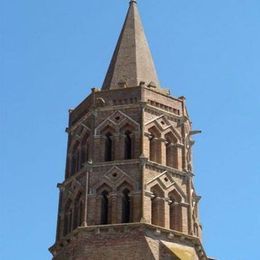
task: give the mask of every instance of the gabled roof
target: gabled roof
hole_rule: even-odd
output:
[[[126,87],[135,87],[139,85],[141,81],[151,85],[155,87],[159,87],[159,82],[150,50],[143,28],[139,14],[136,1],[131,0],[127,15],[118,41],[102,87],[103,90],[110,89],[114,89]]]

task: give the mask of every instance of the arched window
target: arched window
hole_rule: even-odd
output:
[[[153,127],[149,129],[150,136],[149,141],[149,148],[150,152],[149,156],[149,160],[152,161],[159,163],[161,163],[161,146],[160,133],[157,128]]]
[[[151,187],[151,191],[153,194],[151,201],[151,223],[154,225],[156,225],[164,227],[165,223],[165,205],[164,194],[163,190],[158,186],[160,185],[155,185],[152,189]]]
[[[112,148],[113,141],[112,143],[112,137],[111,133],[107,133],[105,136],[105,161],[112,161],[112,156],[113,148],[112,150],[113,146]]]
[[[65,207],[64,218],[64,222],[63,235],[66,236],[67,234],[71,232],[72,228],[72,215],[71,200],[70,200],[66,203]]]
[[[89,137],[87,133],[82,140],[81,145],[81,167],[85,166],[84,165],[88,160],[88,137]]]
[[[122,193],[122,223],[129,223],[130,221],[131,208],[130,205],[131,202],[130,201],[129,193],[130,193],[128,189],[124,189]]]
[[[178,167],[178,152],[176,144],[177,144],[177,140],[175,136],[171,133],[169,133],[165,135],[166,143],[166,165],[177,169]]]
[[[101,225],[109,224],[108,223],[108,216],[109,208],[108,193],[107,191],[103,191],[101,194]]]
[[[181,201],[181,197],[175,190],[169,193],[170,205],[169,203],[170,209],[170,228],[181,232],[182,230],[182,210]]]
[[[125,137],[124,148],[125,159],[132,159],[132,144],[131,133],[130,131],[126,131],[125,133]]]

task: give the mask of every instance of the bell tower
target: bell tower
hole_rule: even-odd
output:
[[[60,192],[58,214],[56,242],[50,249],[54,260],[99,260],[116,259],[121,260],[158,259],[204,260],[208,259],[201,243],[201,226],[199,221],[198,206],[200,198],[196,193],[193,184],[192,155],[191,149],[194,142],[191,137],[199,131],[193,131],[187,111],[184,97],[174,97],[165,89],[160,86],[153,60],[143,28],[139,14],[136,1],[132,0],[103,84],[101,89],[93,88],[91,94],[73,110],[69,111],[68,142],[65,179],[58,186]]]

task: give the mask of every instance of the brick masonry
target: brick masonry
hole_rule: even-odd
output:
[[[138,13],[135,1],[131,1],[127,17],[104,83],[102,89],[93,88],[91,94],[73,110],[69,110],[68,141],[65,178],[58,186],[60,191],[56,241],[50,249],[54,260],[109,259],[179,259],[186,260],[207,259],[201,243],[201,226],[199,220],[198,205],[200,198],[196,193],[193,183],[192,154],[192,127],[187,111],[184,97],[177,98],[170,95],[168,91],[160,87]],[[149,78],[154,82],[144,82]],[[184,259],[183,254],[189,257]],[[122,78],[127,80],[122,82]]]

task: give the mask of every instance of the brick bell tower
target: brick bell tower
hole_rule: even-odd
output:
[[[65,180],[57,186],[60,191],[56,242],[50,249],[54,260],[123,260],[178,259],[185,260],[208,259],[201,243],[201,227],[198,214],[198,205],[200,198],[196,193],[193,184],[191,149],[194,142],[190,137],[198,131],[192,131],[191,124],[187,111],[184,97],[172,97],[168,90],[161,88],[139,15],[136,1],[130,1],[128,12],[104,82],[101,89],[93,88],[92,93],[69,114],[67,158]]]

